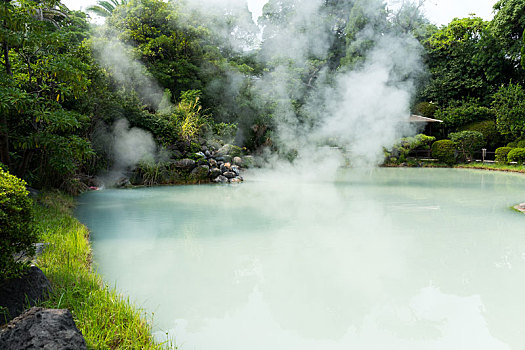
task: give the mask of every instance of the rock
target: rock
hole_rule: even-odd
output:
[[[222,173],[220,169],[216,168],[212,168],[210,171],[210,178],[213,179],[214,179],[220,175],[222,175]]]
[[[193,178],[196,180],[208,180],[209,168],[207,165],[201,165],[197,167],[191,172],[192,179]]]
[[[521,203],[520,205],[519,203],[519,208],[522,209],[524,209],[525,211],[525,203]]]
[[[228,183],[228,178],[224,177],[226,176],[220,175],[215,179],[214,178],[214,182],[219,183]]]
[[[211,158],[212,155],[210,151],[208,150],[205,151],[205,155],[207,158]]]
[[[0,281],[0,309],[5,309],[3,316],[0,311],[0,325],[14,318],[22,313],[27,305],[34,305],[40,300],[46,300],[51,290],[51,284],[41,270],[37,266],[32,266],[26,274],[22,277],[5,281]]]
[[[240,175],[240,171],[241,171],[240,167],[236,165],[232,165],[234,166],[231,166],[231,171],[235,173],[237,176]]]
[[[225,156],[227,155],[233,157],[240,156],[242,152],[242,149],[239,147],[234,145],[228,144],[227,144],[223,146],[217,151],[217,154],[220,156]]]
[[[197,165],[195,161],[190,159],[186,159],[179,160],[174,163],[175,167],[181,170],[188,171],[186,172],[191,172]]]
[[[87,349],[86,343],[81,333],[76,326],[70,311],[65,309],[60,310],[56,309],[46,309],[34,307],[27,311],[10,322],[4,329],[0,330],[0,349],[63,349],[80,350]]]
[[[227,171],[228,172],[224,172],[223,175],[224,176],[229,179],[235,178],[236,176],[237,175],[233,172]]]
[[[31,198],[33,199],[37,199],[39,195],[40,191],[37,190],[31,187],[27,186],[26,187],[27,191],[28,191]]]
[[[204,158],[207,157],[204,155],[206,154],[202,152],[199,152],[195,153],[196,156]]]
[[[237,156],[238,157],[234,157],[232,160],[233,163],[238,166],[242,166],[242,158]]]
[[[201,166],[204,165],[208,166],[209,164],[209,163],[206,159],[202,158],[203,159],[199,159],[197,163],[197,166]]]
[[[237,177],[238,178],[233,178],[228,181],[231,183],[241,183],[242,181],[242,179],[241,179]]]
[[[209,163],[210,167],[217,167],[218,164],[216,160],[212,158],[210,160],[209,158]]]
[[[227,172],[231,170],[231,166],[230,163],[223,163],[225,164],[221,164],[220,167],[221,172]]]
[[[115,184],[116,187],[123,187],[130,186],[131,184],[130,179],[126,177],[122,177],[118,179]]]

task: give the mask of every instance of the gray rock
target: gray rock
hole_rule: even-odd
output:
[[[240,175],[240,171],[241,171],[240,167],[236,165],[232,165],[231,167],[231,171],[235,173],[237,176]]]
[[[225,164],[221,164],[220,167],[221,172],[227,172],[231,170],[231,164],[229,163],[223,163]]]
[[[519,203],[519,208],[521,209],[525,209],[525,203],[521,203],[520,205]]]
[[[215,179],[214,178],[214,182],[219,183],[228,183],[228,178],[224,177],[226,176],[220,175]]]
[[[235,178],[236,176],[237,175],[233,172],[227,171],[228,172],[224,172],[223,175],[224,176],[229,179]]]
[[[19,278],[4,281],[0,281],[0,305],[4,312],[0,311],[0,325],[14,318],[22,313],[27,305],[34,305],[39,301],[47,299],[51,288],[50,282],[38,267],[32,266],[26,274]]]
[[[208,179],[209,171],[209,167],[206,165],[201,165],[197,167],[191,172],[191,175],[194,179],[199,180],[204,180]]]
[[[237,165],[238,166],[242,166],[242,162],[243,162],[241,157],[234,157],[232,160],[233,164]]]
[[[205,158],[206,157],[205,153],[201,152],[198,152],[194,154],[197,155],[197,156]]]
[[[209,158],[212,156],[211,152],[208,150],[207,150],[204,152],[206,157]]]
[[[87,349],[86,343],[81,333],[76,326],[72,316],[69,310],[46,309],[34,307],[10,322],[4,329],[0,330],[0,349],[42,349],[57,350],[61,349],[80,350]]]
[[[179,160],[174,163],[175,167],[181,170],[188,171],[186,172],[191,172],[197,165],[195,161],[191,159],[186,159]]]
[[[115,186],[119,188],[129,186],[131,185],[130,180],[129,178],[125,177],[121,177],[116,181]]]
[[[209,158],[209,163],[210,167],[217,167],[218,164],[216,160],[212,158],[210,160]]]
[[[228,144],[227,144],[223,146],[217,151],[217,154],[220,156],[225,156],[227,155],[233,157],[240,156],[242,152],[242,149],[239,147],[234,145]]]
[[[210,171],[210,178],[214,179],[220,175],[222,175],[222,173],[220,169],[216,168],[212,168]]]
[[[197,163],[197,166],[207,165],[208,167],[209,163],[206,159],[202,158],[203,159],[199,159]]]
[[[231,183],[241,183],[242,181],[242,179],[241,179],[237,177],[238,178],[233,178],[228,181]]]

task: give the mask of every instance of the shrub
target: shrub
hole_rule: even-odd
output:
[[[422,134],[420,134],[410,137],[401,138],[392,148],[392,152],[386,155],[390,158],[395,157],[399,157],[399,162],[405,162],[408,155],[412,151],[418,148],[426,149],[430,149],[430,144],[435,141],[435,137]]]
[[[511,147],[499,147],[501,148],[497,148],[495,152],[495,161],[498,163],[507,163],[507,156],[509,152],[514,148]]]
[[[516,162],[519,164],[523,164],[525,161],[525,148],[514,148],[508,153],[507,158],[509,162]]]
[[[439,161],[450,165],[455,163],[456,160],[455,153],[456,150],[454,142],[450,140],[442,140],[432,143],[432,156],[438,159]]]
[[[22,273],[28,264],[21,261],[14,256],[24,252],[29,255],[34,254],[34,244],[38,238],[33,226],[33,205],[32,201],[29,197],[25,182],[10,174],[0,169],[0,279],[4,279],[16,277]]]
[[[419,102],[414,108],[414,112],[424,117],[430,118],[434,118],[434,115],[437,109],[438,109],[437,105],[431,102]]]
[[[495,147],[501,142],[501,136],[497,130],[495,121],[489,120],[484,120],[486,121],[473,122],[458,129],[461,131],[476,131],[482,133],[486,141],[488,146],[493,149]]]
[[[457,148],[462,154],[464,158],[468,160],[472,160],[474,152],[481,149],[485,145],[485,141],[482,133],[475,131],[460,131],[462,132],[452,133],[449,136],[452,142],[454,142]]]
[[[468,100],[466,101],[458,101],[443,109],[437,110],[435,113],[435,118],[442,120],[445,127],[450,128],[456,128],[475,122],[486,120],[495,120],[495,113],[493,109],[482,106],[478,100]]]
[[[525,140],[522,140],[517,142],[517,147],[520,148],[525,148]]]
[[[517,146],[517,142],[515,141],[511,142],[510,141],[507,145],[507,147],[514,148],[518,147]]]

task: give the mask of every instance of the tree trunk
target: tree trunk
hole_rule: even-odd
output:
[[[7,125],[7,117],[5,113],[2,113],[0,117],[0,160],[1,162],[9,167],[10,163],[9,150],[9,143]]]

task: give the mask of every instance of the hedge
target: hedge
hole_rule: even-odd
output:
[[[450,165],[455,163],[456,159],[455,154],[456,150],[454,142],[450,140],[442,140],[432,143],[432,156],[438,159],[439,161]]]

